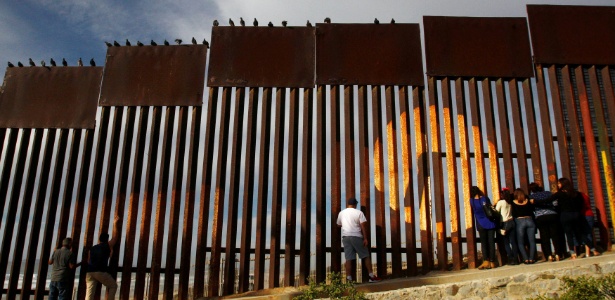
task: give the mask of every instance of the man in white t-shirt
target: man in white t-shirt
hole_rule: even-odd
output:
[[[355,262],[357,253],[367,268],[369,275],[369,282],[378,282],[382,280],[373,274],[371,260],[368,248],[367,227],[367,219],[361,210],[356,209],[358,202],[354,197],[347,200],[347,208],[340,212],[337,219],[337,225],[341,227],[342,235],[342,242],[344,247],[345,259],[346,259],[345,266],[347,276],[347,280],[352,281],[352,266]]]

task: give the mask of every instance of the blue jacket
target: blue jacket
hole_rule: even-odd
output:
[[[487,217],[484,212],[483,205],[491,205],[489,198],[485,196],[483,196],[477,199],[471,198],[470,202],[472,209],[474,215],[478,226],[481,228],[489,230],[490,229],[495,229],[496,227],[495,223],[488,218]]]

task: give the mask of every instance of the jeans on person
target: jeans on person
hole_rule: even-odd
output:
[[[483,260],[486,260],[491,262],[495,262],[496,260],[495,241],[496,229],[484,229],[478,226],[479,236],[483,256]]]
[[[94,299],[95,293],[97,287],[99,282],[103,284],[107,289],[108,294],[106,299],[115,299],[115,295],[118,287],[116,280],[107,272],[88,272],[86,276],[87,290],[86,295],[86,299],[90,300]]]
[[[509,263],[518,263],[518,259],[519,255],[517,243],[517,236],[516,232],[515,223],[513,219],[509,220],[510,221],[503,222],[503,228],[506,234],[502,235],[504,244],[504,247],[507,254]]]
[[[583,243],[590,248],[591,252],[595,250],[594,244],[593,233],[594,216],[584,216],[584,220],[585,222],[582,227],[583,229],[582,238],[583,236]]]
[[[524,218],[515,218],[516,227],[518,248],[524,261],[533,260],[535,256],[536,249],[535,238],[536,227],[533,220],[529,216]],[[526,237],[529,243],[529,257],[524,246]]]
[[[48,299],[51,300],[68,300],[69,298],[69,294],[68,290],[69,286],[69,283],[60,281],[51,281],[50,284],[49,291],[49,295]]]
[[[575,247],[579,245],[577,237],[578,236],[579,218],[579,212],[560,212],[560,221],[562,225],[566,238],[566,239],[570,253],[576,253]]]
[[[561,242],[560,239],[558,216],[557,214],[549,214],[547,215],[543,215],[536,218],[535,222],[540,234],[541,243],[541,247],[542,251],[546,258],[553,255],[563,255],[563,249],[560,249]],[[551,251],[551,241],[553,245],[553,251]]]

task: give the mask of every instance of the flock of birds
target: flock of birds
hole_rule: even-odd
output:
[[[119,42],[115,41],[112,43],[105,41],[106,47],[120,47],[121,45]],[[29,57],[29,66],[36,66],[35,62]],[[245,20],[240,16],[240,25],[245,27]],[[209,43],[205,38],[201,43],[209,48]],[[57,66],[57,65],[53,58],[49,60],[51,66]],[[324,19],[324,23],[330,24],[332,20],[328,17]],[[228,22],[230,26],[236,26],[233,20],[229,18]],[[150,46],[157,46],[158,44],[154,40],[150,40]],[[183,44],[181,39],[175,39],[175,43],[179,45]],[[198,45],[197,40],[193,37],[191,41],[193,45]],[[220,26],[218,20],[213,20],[213,26]],[[132,46],[131,42],[126,38],[125,46]],[[82,58],[79,58],[77,65],[79,66],[83,66]],[[97,66],[93,58],[90,61],[90,66]],[[254,17],[253,26],[257,27],[259,23]],[[63,57],[62,62],[62,66],[68,66],[67,62]],[[44,67],[46,66],[46,62],[43,59],[39,64]],[[171,44],[165,39],[163,43],[165,46],[169,46]],[[286,20],[282,21],[282,26],[286,27],[288,23]],[[376,17],[374,20],[374,24],[380,24],[380,22]],[[137,46],[144,46],[143,42],[137,41]],[[308,27],[312,27],[312,25],[308,19],[306,26]],[[15,67],[15,65],[8,61],[8,67]],[[274,27],[274,25],[271,21],[268,23],[268,27]],[[17,64],[18,67],[25,67],[20,61]],[[391,19],[390,23],[395,25],[395,20]]]

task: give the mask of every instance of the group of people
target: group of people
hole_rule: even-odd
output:
[[[107,288],[107,299],[115,299],[115,294],[118,287],[116,280],[108,272],[108,263],[110,258],[113,253],[113,247],[118,242],[118,237],[114,237],[109,241],[109,233],[101,233],[99,237],[99,243],[91,247],[85,260],[86,270],[81,270],[87,272],[86,277],[87,288],[86,299],[90,300],[94,298],[98,284],[101,283]],[[49,291],[49,300],[56,300],[71,299],[72,289],[71,289],[74,279],[74,270],[84,262],[76,263],[77,254],[72,250],[72,239],[68,237],[62,241],[62,247],[55,250],[48,262],[51,267],[51,275]],[[120,221],[120,217],[116,217],[114,221],[116,223]]]
[[[558,261],[566,257],[566,246],[568,250],[568,256],[572,259],[577,259],[577,252],[584,256],[601,255],[594,247],[593,232],[594,216],[589,196],[576,190],[570,180],[566,178],[560,178],[557,183],[558,191],[554,193],[544,190],[538,183],[530,183],[529,188],[529,196],[523,189],[518,188],[511,192],[508,188],[503,188],[500,192],[499,198],[492,204],[489,198],[476,186],[470,188],[470,204],[476,221],[483,257],[483,263],[477,268],[482,269],[496,268],[496,243],[498,239],[505,249],[508,264],[515,265],[522,263],[527,264],[533,264],[536,260],[536,234],[537,228],[540,234],[541,249],[546,261]]]

